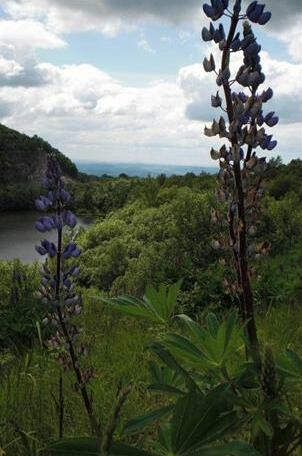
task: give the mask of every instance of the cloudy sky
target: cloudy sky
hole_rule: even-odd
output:
[[[206,139],[202,133],[204,124],[216,115],[209,106],[210,93],[215,90],[211,75],[205,74],[201,64],[203,57],[213,50],[210,45],[201,42],[200,29],[209,22],[202,14],[202,3],[197,0],[0,0],[0,122],[30,135],[38,134],[75,160],[134,162],[195,165],[213,165],[208,154],[214,138]],[[302,156],[302,45],[301,34],[302,0],[267,0],[267,7],[273,12],[273,19],[267,27],[256,26],[255,31],[262,45],[263,66],[267,76],[265,86],[272,86],[276,95],[270,106],[280,114],[280,124],[273,131],[279,142],[274,154],[280,154],[285,161]]]

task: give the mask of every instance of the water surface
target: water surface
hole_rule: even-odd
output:
[[[18,257],[23,263],[31,263],[42,258],[35,250],[35,245],[39,244],[40,240],[46,238],[53,241],[55,240],[55,231],[44,233],[40,233],[35,230],[34,225],[35,222],[40,215],[35,212],[12,212],[8,213],[0,213],[0,259],[11,260]],[[78,217],[78,225],[81,226],[86,227],[91,223],[91,219],[81,218]]]

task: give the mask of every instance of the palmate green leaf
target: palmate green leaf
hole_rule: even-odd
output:
[[[115,298],[106,298],[104,297],[100,298],[102,302],[112,307],[113,309],[123,313],[129,316],[139,317],[147,319],[153,321],[153,322],[158,320],[146,305],[144,301],[139,299],[126,296],[122,296]]]
[[[148,386],[148,390],[160,392],[172,395],[180,396],[185,395],[185,391],[167,384],[161,383],[156,383]]]
[[[207,320],[207,329],[203,328],[187,316],[183,315],[178,316],[185,324],[189,331],[189,335],[190,339],[184,336],[180,336],[175,334],[166,336],[164,343],[172,352],[176,356],[178,356],[185,361],[192,364],[197,365],[204,370],[210,368],[219,368],[236,352],[243,346],[243,325],[238,325],[237,312],[232,312],[225,321],[219,323],[214,314],[209,314]]]
[[[185,337],[177,334],[168,334],[165,338],[163,344],[177,357],[188,363],[202,368],[203,369],[211,368],[211,357],[210,359],[195,345],[191,341]]]
[[[158,290],[151,286],[147,287],[145,295],[142,300],[140,299],[128,296],[124,296],[113,298],[100,297],[100,300],[114,309],[127,315],[146,319],[154,323],[167,324],[173,315],[177,302],[177,298],[181,285],[182,281],[179,281],[171,286],[161,285]]]
[[[302,359],[299,354],[291,350],[287,350],[286,353],[279,355],[276,360],[277,367],[280,372],[290,378],[300,381],[302,381]]]
[[[208,329],[211,335],[215,338],[219,329],[219,322],[215,314],[211,312],[210,312],[207,317],[207,323]]]
[[[196,322],[186,315],[185,314],[184,314],[177,315],[177,318],[184,322],[189,330],[191,335],[194,342],[198,344],[202,341],[207,337],[207,332]]]
[[[260,431],[262,431],[267,437],[272,438],[274,432],[271,425],[270,424],[265,418],[265,417],[260,414],[256,414],[253,419],[252,422],[252,427],[254,435],[255,435]]]
[[[125,424],[123,432],[125,433],[129,433],[136,432],[162,418],[172,413],[174,407],[173,405],[169,405],[153,411],[132,419],[130,420]]]
[[[195,454],[202,455],[202,448],[208,448],[208,445],[214,443],[219,439],[226,436],[228,432],[235,429],[239,425],[239,420],[226,398],[225,389],[218,388],[205,395],[200,394],[197,392],[191,392],[185,397],[178,400],[175,409],[170,425],[163,428],[160,434],[160,442],[165,454],[181,456],[187,456]]]
[[[182,389],[184,385],[184,379],[176,372],[167,366],[159,365],[154,362],[149,362],[149,369],[151,377],[151,383],[148,387],[149,390],[155,391],[159,391],[170,394],[179,396],[186,393]]]
[[[188,371],[181,366],[170,352],[167,351],[162,345],[158,343],[154,343],[150,348],[165,364],[167,366],[173,371],[181,378],[182,378],[185,384],[189,390],[199,390],[198,386]]]
[[[177,303],[177,299],[182,283],[182,279],[176,283],[172,285],[168,286],[161,284],[158,290],[151,286],[147,287],[144,299],[148,304],[154,311],[161,318],[166,321],[171,317],[173,313]]]

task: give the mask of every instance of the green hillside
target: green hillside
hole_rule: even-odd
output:
[[[37,136],[30,137],[26,135],[0,124],[0,211],[19,209],[30,209],[32,206],[32,202],[39,191],[41,179],[45,170],[47,153],[51,152],[56,155],[65,176],[73,179],[77,178],[79,173],[75,164],[63,154],[41,138]]]

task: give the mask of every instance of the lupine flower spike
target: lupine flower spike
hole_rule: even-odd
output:
[[[53,155],[49,155],[47,159],[47,167],[43,184],[47,194],[36,200],[36,209],[48,213],[39,218],[35,225],[39,232],[44,233],[54,230],[57,234],[57,243],[44,239],[36,248],[39,254],[48,258],[41,268],[41,281],[38,294],[46,308],[48,313],[43,322],[44,326],[50,326],[51,336],[47,343],[48,348],[57,355],[59,362],[67,369],[73,369],[76,377],[75,389],[81,393],[93,433],[97,436],[101,435],[100,424],[93,411],[91,394],[87,388],[88,383],[94,373],[91,367],[85,369],[80,366],[80,357],[87,355],[87,348],[79,342],[79,336],[81,332],[81,328],[73,322],[73,317],[78,316],[82,310],[81,298],[76,291],[75,279],[80,274],[77,265],[71,263],[72,259],[79,257],[81,251],[75,242],[64,242],[63,236],[65,228],[74,228],[77,222],[74,214],[66,207],[71,198],[65,187],[64,181],[59,164]]]
[[[219,202],[229,202],[227,222],[229,236],[214,241],[216,248],[232,249],[237,277],[237,294],[241,312],[247,323],[250,344],[259,354],[253,307],[253,298],[250,282],[250,272],[248,268],[248,259],[252,257],[256,258],[268,250],[262,246],[253,245],[252,240],[248,239],[256,230],[256,216],[260,207],[260,201],[263,195],[263,183],[267,166],[265,157],[257,157],[256,150],[272,151],[277,145],[277,141],[265,130],[265,126],[272,128],[280,121],[274,111],[265,113],[265,104],[273,97],[273,90],[269,88],[260,92],[259,89],[265,80],[260,57],[261,48],[253,31],[250,22],[261,25],[267,24],[272,14],[264,9],[266,5],[253,1],[243,13],[241,0],[233,0],[233,8],[228,0],[211,0],[211,4],[205,3],[203,9],[207,17],[211,20],[209,26],[202,28],[203,41],[216,43],[222,54],[219,66],[211,53],[209,60],[205,58],[203,64],[205,72],[216,72],[216,83],[221,92],[212,95],[211,100],[212,107],[220,109],[227,113],[227,120],[222,116],[209,127],[205,127],[205,134],[210,137],[216,136],[227,141],[222,147],[210,150],[212,158],[219,161],[220,171],[218,176],[220,185],[217,195]],[[232,75],[230,69],[232,53],[242,51],[243,61],[236,73]],[[223,16],[228,16],[231,22],[228,33],[223,24],[215,25],[213,23]],[[237,29],[242,20],[242,30]]]

